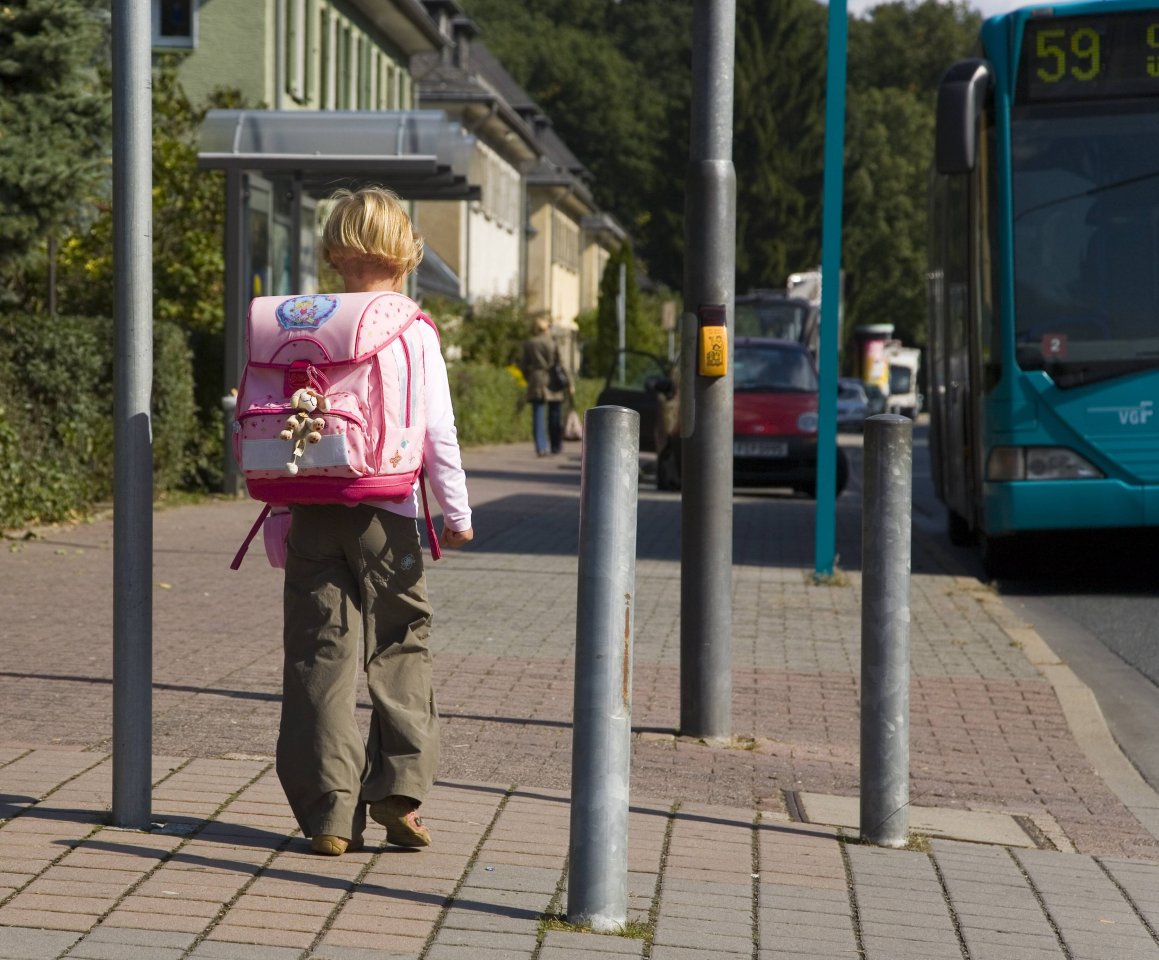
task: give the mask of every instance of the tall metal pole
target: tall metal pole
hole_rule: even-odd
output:
[[[836,406],[839,314],[841,297],[841,254],[847,30],[847,0],[830,0],[828,12],[827,82],[823,188],[821,324],[820,328],[818,445],[815,526],[815,574],[831,575],[834,569],[835,551],[836,447]]]
[[[861,760],[860,831],[863,839],[882,846],[901,847],[906,843],[908,827],[909,781],[910,577],[911,571],[912,421],[896,414],[877,415],[865,420],[864,497],[863,517],[860,754]]]
[[[603,932],[617,932],[627,921],[629,783],[633,623],[640,414],[622,407],[600,405],[585,414],[581,478],[577,619],[572,768],[572,789],[567,920]]]
[[[682,319],[681,428],[682,446],[681,639],[681,733],[711,739],[724,739],[731,735],[731,635],[733,380],[731,366],[735,297],[736,186],[732,152],[735,27],[735,0],[694,0],[693,23],[691,146],[686,198],[684,312]],[[723,307],[728,363],[724,376],[703,377],[697,373],[697,338],[705,307]]]
[[[225,179],[226,205],[224,239],[225,267],[224,318],[225,334],[223,407],[225,411],[223,449],[224,453],[223,492],[235,496],[243,495],[246,488],[233,452],[232,441],[233,416],[236,403],[236,391],[239,387],[245,361],[244,328],[247,301],[245,196],[246,190],[245,176],[240,170],[227,170]]]
[[[113,155],[115,356],[114,361],[114,673],[113,696],[113,824],[128,827],[146,827],[151,817],[151,780],[153,491],[151,410],[152,352],[152,205],[151,0],[115,0],[113,7]]]

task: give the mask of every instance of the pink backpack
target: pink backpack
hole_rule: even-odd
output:
[[[246,331],[247,360],[236,402],[233,438],[235,456],[251,496],[267,504],[231,566],[236,570],[252,540],[269,516],[271,507],[293,504],[353,504],[367,500],[406,500],[421,472],[426,427],[425,356],[418,321],[433,324],[412,300],[399,293],[366,292],[256,298],[251,302]],[[440,552],[427,509],[427,525],[434,559]]]

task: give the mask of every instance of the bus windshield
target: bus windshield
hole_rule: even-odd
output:
[[[757,336],[802,342],[809,306],[799,301],[784,299],[737,299],[735,310],[735,324],[736,336]]]
[[[784,345],[738,340],[735,349],[734,376],[734,391],[739,392],[818,392],[817,375],[806,351]]]
[[[1018,365],[1025,369],[1046,369],[1060,387],[1074,386],[1159,365],[1159,203],[1159,102],[1153,101],[1027,107],[1017,111],[1012,129],[1016,340]]]

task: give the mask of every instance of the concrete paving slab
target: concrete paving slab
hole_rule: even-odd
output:
[[[1023,829],[1012,815],[989,812],[911,805],[909,809],[909,832],[929,837],[1030,848],[1037,847],[1034,839]],[[801,792],[798,796],[809,822],[842,827],[857,836],[860,824],[859,798]]]

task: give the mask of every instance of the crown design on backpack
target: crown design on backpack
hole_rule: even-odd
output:
[[[339,298],[332,295],[307,295],[293,297],[282,300],[276,307],[275,314],[278,324],[285,330],[310,330],[320,328],[339,308]]]

